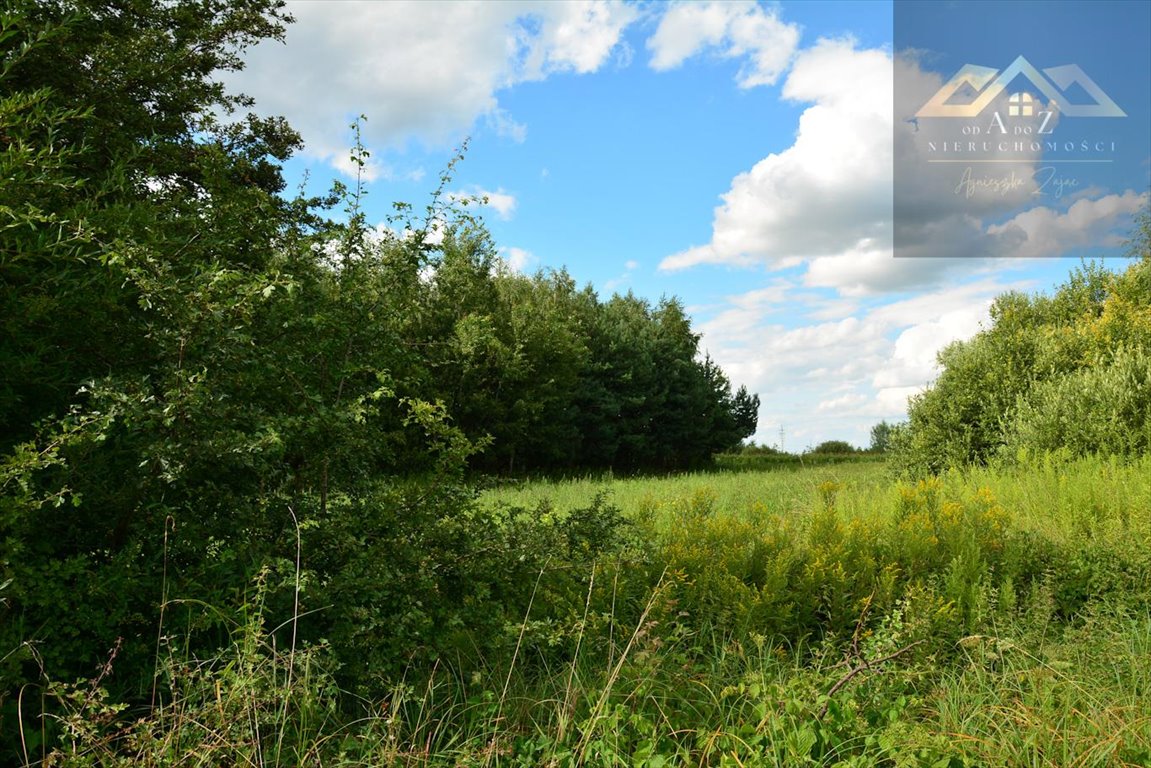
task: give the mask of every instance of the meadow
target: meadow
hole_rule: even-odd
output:
[[[609,674],[582,676],[591,689],[561,696],[612,700],[621,708],[611,749],[630,753],[614,764],[801,765],[1151,765],[1151,613],[1151,461],[1048,458],[954,472],[912,485],[891,481],[882,465],[858,463],[798,470],[686,474],[664,479],[585,479],[492,490],[483,498],[495,505],[551,505],[559,515],[601,495],[629,512],[656,541],[659,562],[672,574],[681,634],[658,644],[660,659],[618,691]]]
[[[476,508],[509,522],[532,519],[531,535],[559,530],[567,555],[543,560],[519,620],[506,622],[503,651],[441,657],[389,682],[386,695],[360,699],[353,717],[322,646],[287,650],[263,624],[258,598],[230,648],[215,659],[168,667],[169,701],[130,728],[92,684],[55,690],[71,707],[72,749],[56,752],[60,765],[217,764],[359,766],[1151,766],[1151,461],[1053,458],[956,472],[912,484],[897,482],[876,462],[760,472],[691,473],[662,478],[590,478],[501,484],[481,494]]]
[[[873,493],[893,493],[897,490],[882,467],[865,456],[863,461],[846,461],[830,466],[803,467],[797,464],[784,464],[757,471],[701,471],[655,476],[615,476],[610,473],[587,475],[568,479],[527,481],[503,480],[486,491],[481,500],[487,505],[531,507],[545,503],[558,510],[573,509],[588,505],[599,495],[623,510],[634,513],[646,510],[654,515],[694,497],[708,497],[715,510],[728,515],[752,518],[769,512],[773,514],[792,514],[808,512],[822,482],[835,482],[844,488],[843,503],[851,503],[866,498]]]

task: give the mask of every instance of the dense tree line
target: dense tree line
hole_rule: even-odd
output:
[[[519,275],[502,268],[481,229],[449,232],[430,279],[417,335],[424,352],[420,364],[431,397],[443,401],[459,427],[472,438],[491,436],[491,443],[476,461],[490,470],[586,468],[671,469],[706,464],[715,452],[731,448],[754,431],[759,400],[741,387],[734,395],[725,374],[707,357],[700,359],[697,336],[678,299],[665,299],[655,306],[629,293],[602,303],[590,287],[579,289],[565,272]]]
[[[908,423],[892,430],[891,441],[898,467],[913,474],[937,473],[949,467],[1047,454],[1135,456],[1151,451],[1151,216],[1145,211],[1140,218],[1130,248],[1131,263],[1118,272],[1096,263],[1084,263],[1050,296],[1010,292],[999,297],[992,306],[990,325],[968,341],[952,343],[939,354],[942,373],[929,389],[911,400]]]
[[[491,434],[492,446],[480,463],[489,468],[579,467],[670,468],[704,462],[713,451],[733,446],[754,429],[756,398],[732,389],[717,365],[698,357],[698,338],[677,299],[652,306],[631,295],[602,302],[590,288],[579,290],[565,273],[519,276],[501,269],[483,225],[463,216],[449,223],[443,242],[432,247],[428,221],[452,213],[435,202],[422,222],[403,221],[413,237],[372,237],[358,211],[358,190],[346,194],[352,223],[340,228],[313,215],[322,200],[285,201],[278,163],[299,146],[298,138],[281,120],[220,122],[213,110],[243,105],[207,76],[238,64],[237,49],[278,31],[283,18],[273,2],[227,4],[82,3],[70,18],[70,4],[32,4],[5,19],[5,224],[3,386],[0,396],[0,449],[30,437],[33,424],[68,410],[84,383],[110,377],[152,376],[164,355],[175,354],[188,376],[200,350],[220,352],[236,341],[269,349],[301,343],[282,323],[270,337],[224,338],[195,314],[230,303],[231,329],[258,326],[263,314],[317,315],[335,334],[356,335],[347,345],[349,364],[388,371],[399,396],[443,401],[451,418],[475,440]],[[290,358],[263,356],[263,368],[292,368]],[[324,314],[322,302],[363,316]],[[329,369],[323,374],[339,388],[345,377]],[[291,371],[303,395],[305,370]],[[296,360],[301,369],[315,370],[316,359]]]
[[[348,670],[382,658],[399,665],[431,640],[430,628],[495,622],[536,561],[515,549],[526,538],[477,514],[459,480],[467,469],[510,471],[575,468],[666,469],[697,465],[754,431],[758,398],[737,390],[700,348],[681,303],[671,298],[654,305],[632,295],[602,299],[561,272],[520,275],[503,268],[485,229],[439,190],[423,211],[401,205],[387,228],[366,223],[358,185],[315,199],[285,197],[280,165],[301,143],[284,121],[242,116],[245,99],[228,95],[211,75],[238,66],[243,47],[280,34],[289,20],[276,0],[153,2],[146,0],[21,1],[0,12],[0,586],[0,716],[13,702],[7,694],[44,670],[61,677],[88,673],[115,642],[124,646],[118,666],[124,686],[146,686],[155,650],[159,606],[171,595],[226,602],[271,567],[274,581],[299,545],[307,550],[305,609],[340,604],[340,613],[313,613],[311,633],[335,643]],[[185,605],[188,636],[208,643],[220,629]]]

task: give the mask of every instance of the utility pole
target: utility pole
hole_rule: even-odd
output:
[[[781,423],[779,430],[779,443],[780,453],[785,452],[785,432],[784,427]]]

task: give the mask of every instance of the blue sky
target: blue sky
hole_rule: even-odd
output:
[[[308,148],[287,167],[293,185],[305,174],[316,192],[348,176],[349,121],[365,114],[364,141],[371,153],[368,218],[384,222],[394,200],[423,206],[458,143],[470,136],[470,148],[448,189],[461,194],[488,195],[483,213],[503,256],[517,270],[564,268],[605,297],[630,290],[655,302],[664,295],[680,296],[703,336],[702,343],[736,382],[761,395],[759,440],[797,450],[831,438],[867,445],[869,428],[880,420],[903,420],[906,400],[935,376],[934,355],[947,342],[973,335],[985,320],[993,297],[1009,289],[1051,290],[1083,256],[1113,255],[1145,198],[1151,155],[1147,152],[1147,3],[1089,4],[1110,43],[1084,51],[1082,14],[995,3],[996,19],[979,21],[979,4],[941,4],[907,22],[907,8],[889,2],[289,2],[296,20],[283,43],[264,43],[248,52],[246,69],[227,83],[257,99],[258,111],[285,116],[303,134]],[[893,258],[894,157],[904,158],[910,126],[892,116],[914,108],[966,63],[1006,68],[1003,46],[968,40],[1005,40],[1044,13],[1043,41],[1014,52],[1036,58],[1039,68],[1076,62],[1130,112],[1107,128],[1125,142],[1123,155],[1059,199],[1034,195],[969,209],[965,218],[954,209],[951,185],[926,173],[913,187],[914,201],[933,211],[914,223],[928,232],[961,220],[973,249],[966,258]],[[905,70],[912,85],[893,94],[893,67],[915,48]],[[986,32],[1009,7],[1010,23],[997,35]],[[1009,243],[1020,252],[1045,258],[1010,258],[1012,253],[987,243]]]

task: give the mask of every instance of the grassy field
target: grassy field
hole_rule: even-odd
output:
[[[871,766],[950,768],[965,766],[1151,766],[1151,461],[1046,460],[1021,466],[971,470],[913,484],[896,483],[874,462],[797,469],[501,485],[485,492],[478,503],[514,528],[518,519],[550,519],[567,552],[540,568],[520,617],[504,626],[504,653],[440,659],[391,682],[387,697],[358,700],[354,717],[324,664],[322,648],[285,653],[254,619],[222,657],[172,672],[171,701],[144,720],[109,737],[91,728],[114,711],[86,685],[62,693],[75,702],[76,746],[56,763],[64,765],[136,765],[207,764],[362,766]]]
[[[881,494],[893,500],[896,489],[887,477],[881,463],[861,462],[814,468],[786,467],[767,471],[699,472],[662,477],[619,478],[600,476],[555,481],[509,482],[487,491],[482,499],[485,504],[533,507],[545,502],[560,512],[585,506],[599,495],[629,514],[648,514],[660,518],[664,512],[682,504],[705,499],[719,512],[751,520],[770,514],[805,514],[819,495],[820,484],[834,482],[843,486],[842,502],[850,507]]]
[[[1024,466],[974,469],[913,486],[896,483],[874,462],[792,470],[690,474],[660,479],[590,479],[496,488],[483,497],[489,505],[551,506],[556,514],[587,506],[599,493],[659,542],[657,561],[674,572],[682,635],[657,648],[661,658],[627,688],[606,697],[624,707],[625,723],[611,749],[629,753],[615,764],[804,765],[958,765],[1095,766],[1151,765],[1151,462],[1047,459]],[[590,671],[580,678],[591,689],[562,696],[596,696],[611,680]],[[755,566],[756,548],[773,551]]]
[[[705,499],[715,512],[751,521],[762,520],[765,515],[804,516],[819,508],[828,483],[836,486],[836,508],[844,518],[886,516],[897,513],[902,485],[891,478],[884,464],[867,459],[863,461],[812,467],[785,467],[766,471],[700,472],[661,477],[616,478],[609,475],[552,481],[508,481],[485,492],[481,502],[488,505],[534,507],[544,502],[559,512],[588,505],[598,494],[630,515],[642,514],[667,519],[664,513]],[[1113,519],[1134,524],[1145,523],[1151,507],[1151,458],[1133,462],[1110,459],[1070,461],[1051,456],[1020,468],[998,467],[954,471],[940,479],[948,494],[957,498],[986,489],[1009,513],[1014,524],[1064,543]]]

